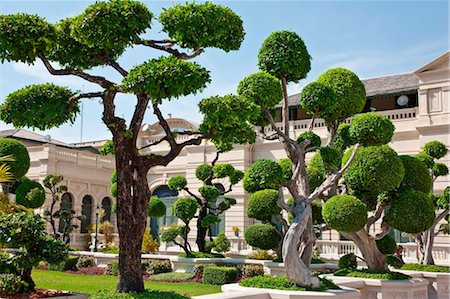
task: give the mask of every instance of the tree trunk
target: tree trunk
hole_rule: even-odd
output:
[[[363,229],[355,233],[341,233],[346,237],[354,242],[358,247],[368,268],[372,270],[389,271],[389,270],[386,264],[386,256],[379,251],[377,247],[375,239],[371,236]]]
[[[314,287],[319,287],[319,279],[311,275],[310,271],[307,266],[302,260],[299,255],[299,247],[301,243],[301,235],[307,230],[308,222],[312,217],[312,210],[311,205],[307,204],[301,203],[303,205],[301,209],[294,218],[292,223],[285,235],[283,247],[283,260],[287,274],[290,280],[295,283],[302,286],[306,286],[310,285]]]
[[[147,209],[150,193],[147,182],[147,169],[143,166],[139,164],[139,160],[132,156],[134,145],[121,145],[115,142],[116,154],[117,188],[117,220],[119,236],[119,272],[117,286],[118,292],[140,292],[144,291],[141,263],[141,247],[147,219]]]
[[[202,205],[199,211],[197,222],[197,232],[196,243],[200,252],[206,252],[206,239],[208,228],[203,227],[201,224],[202,220],[207,216],[208,212],[207,206],[203,205]]]
[[[21,279],[28,284],[28,290],[33,291],[35,290],[35,284],[31,276],[32,268],[33,267],[31,267],[23,269],[21,275]]]
[[[301,237],[300,244],[301,244],[300,249],[300,257],[305,265],[309,268],[309,267],[311,263],[313,251],[313,248],[315,244],[316,238],[314,230],[313,221],[312,217],[310,217],[307,223],[307,225],[304,232]]]
[[[429,265],[434,265],[434,259],[432,253],[432,252],[434,241],[435,234],[434,233],[435,225],[434,225],[427,231],[425,240],[426,240],[424,251],[424,254],[422,263]]]

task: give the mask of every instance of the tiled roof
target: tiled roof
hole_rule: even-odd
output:
[[[7,137],[28,140],[43,143],[47,143],[68,147],[72,147],[72,146],[66,143],[38,134],[24,129],[9,129],[11,130],[6,130],[0,131],[0,137]]]
[[[392,75],[374,78],[364,79],[362,81],[365,87],[367,97],[372,97],[394,95],[418,90],[419,86],[419,78],[413,73],[407,73],[405,74]],[[300,94],[295,94],[288,97],[289,105],[299,105],[300,101]],[[282,103],[278,104],[282,106]]]

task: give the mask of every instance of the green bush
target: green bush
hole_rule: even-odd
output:
[[[0,156],[4,156],[11,155],[15,160],[6,164],[10,166],[10,170],[16,179],[20,179],[22,177],[28,172],[30,165],[30,158],[27,150],[25,146],[21,142],[14,139],[8,138],[0,138]]]
[[[208,200],[215,199],[217,199],[220,195],[220,190],[213,186],[205,185],[207,186],[203,186],[198,189],[199,192],[202,196],[203,197]]]
[[[247,243],[251,246],[267,250],[276,248],[280,242],[281,238],[276,229],[272,225],[268,224],[256,224],[248,226],[244,233],[244,237]]]
[[[449,266],[429,265],[420,264],[416,263],[411,263],[413,264],[405,264],[399,269],[404,270],[416,271],[431,272],[441,272],[448,273],[450,272],[450,268]]]
[[[280,82],[277,78],[265,72],[261,71],[250,75],[241,80],[238,87],[237,91],[239,95],[251,101],[263,109],[270,109],[277,105],[282,98],[282,90]]]
[[[388,272],[376,270],[364,269],[341,269],[333,273],[335,276],[339,276],[354,277],[374,279],[387,280],[403,280],[410,279],[411,277],[407,275],[397,272]]]
[[[62,272],[70,270],[78,270],[77,265],[79,258],[80,257],[69,257],[67,260],[62,262],[58,263],[49,264],[48,269],[52,271],[60,271]]]
[[[152,290],[147,290],[141,293],[121,293],[116,291],[110,290],[102,290],[95,293],[90,294],[89,298],[92,299],[188,299],[188,297],[172,292]]]
[[[337,136],[335,140],[334,141],[334,146],[343,152],[346,148],[350,146],[355,144],[355,141],[351,138],[349,133],[350,125],[351,124],[346,124],[344,123],[339,125],[337,132]]]
[[[356,269],[358,265],[357,262],[357,258],[355,254],[354,253],[350,253],[345,255],[344,255],[339,259],[338,264],[339,269]]]
[[[15,269],[13,265],[9,254],[7,253],[0,252],[0,273],[6,274],[8,273],[12,273],[16,270]]]
[[[300,98],[301,98],[301,105],[304,110],[310,115],[314,115],[319,118],[328,118],[328,114],[330,113],[330,108],[335,104],[336,100],[336,95],[333,90],[329,87],[321,83],[316,81],[317,82],[312,82],[306,85],[302,90]]]
[[[168,281],[172,282],[177,281],[187,281],[191,280],[194,276],[194,274],[192,273],[185,273],[172,272],[168,273],[162,273],[150,276],[150,279],[154,281]]]
[[[330,227],[339,231],[348,232],[355,232],[363,228],[367,222],[367,209],[365,204],[356,197],[349,195],[340,195],[330,198],[322,207],[322,215],[324,220]]]
[[[292,167],[293,169],[293,166],[291,160],[288,158],[283,158],[278,161],[279,166],[280,165],[283,175],[284,180],[288,180],[292,178],[293,172]]]
[[[13,274],[0,274],[0,296],[6,296],[6,297],[26,291],[28,287],[28,284],[22,280],[20,276]]]
[[[215,164],[212,168],[213,173],[215,178],[224,178],[233,175],[234,169],[234,168],[231,164],[225,163],[227,164]]]
[[[449,174],[449,169],[445,163],[435,163],[433,167],[433,172],[434,176],[438,177],[439,176],[445,176]]]
[[[191,198],[179,198],[172,206],[172,214],[186,223],[190,221],[194,216],[197,210],[198,206],[197,202],[195,199]]]
[[[320,147],[321,145],[321,137],[311,131],[306,131],[302,133],[297,137],[297,143],[299,143],[299,144],[305,140],[309,140],[310,142],[308,146],[306,148]]]
[[[202,281],[206,284],[221,285],[228,283],[234,282],[236,280],[237,276],[237,269],[233,267],[225,267],[211,266],[209,267],[205,267],[203,273]]]
[[[425,193],[410,189],[403,192],[394,199],[387,210],[385,216],[387,221],[390,226],[404,232],[414,234],[427,230],[433,224],[435,217],[434,205],[431,198]]]
[[[401,155],[400,158],[403,164],[405,170],[405,174],[403,179],[398,190],[399,193],[408,189],[414,189],[425,193],[429,193],[431,189],[432,183],[432,179],[430,173],[425,164],[421,162],[418,158],[411,156],[405,155]]]
[[[424,147],[423,152],[427,154],[435,159],[439,159],[442,158],[447,154],[448,150],[446,146],[441,142],[437,141],[429,141],[431,142],[426,143]]]
[[[252,251],[248,256],[247,258],[249,259],[260,260],[274,260],[277,258],[276,254],[273,254],[271,253],[267,250],[257,249],[256,251]]]
[[[376,244],[379,251],[385,255],[389,255],[394,254],[397,250],[397,244],[393,237],[386,235],[384,237],[378,240],[376,240]]]
[[[313,167],[312,168],[309,164],[307,168],[307,172],[309,180],[310,190],[314,190],[318,187],[324,182],[326,178],[326,174],[324,170],[319,168]],[[315,156],[317,154],[316,152]]]
[[[155,196],[152,196],[149,201],[148,208],[148,216],[151,217],[156,217],[158,218],[164,216],[166,213],[166,206],[164,202],[159,198]]]
[[[76,268],[79,269],[83,268],[96,266],[96,262],[94,257],[88,256],[80,256],[76,264]]]
[[[105,271],[105,275],[112,275],[117,276],[119,271],[119,266],[118,261],[114,260],[115,261],[108,262]]]
[[[404,264],[404,263],[401,259],[396,256],[391,255],[387,255],[389,256],[386,256],[386,264],[393,267],[398,269],[402,267]]]
[[[215,215],[209,214],[210,215],[206,215],[201,221],[201,226],[205,228],[209,228],[210,226],[221,222],[221,218]]]
[[[144,264],[146,268],[145,267],[145,272],[146,272],[151,275],[157,274],[164,273],[172,272],[172,266],[170,260],[166,259],[153,259],[148,262]]]
[[[391,141],[395,128],[391,121],[385,116],[380,115],[374,112],[369,112],[357,116],[354,118],[349,129],[349,134],[351,139],[358,142],[364,146],[381,145],[389,143]]]
[[[264,189],[277,189],[283,180],[283,173],[281,168],[279,164],[274,161],[265,159],[260,159],[250,166],[243,178],[243,186],[246,191],[252,193]]]
[[[35,181],[27,180],[18,186],[16,190],[16,203],[32,209],[39,208],[44,204],[45,200],[45,191],[41,184]]]
[[[202,164],[198,166],[197,167],[195,173],[196,177],[201,181],[205,181],[207,178],[211,176],[212,172],[212,168],[210,165],[206,164]]]
[[[418,159],[425,164],[428,169],[432,169],[435,163],[433,157],[423,152],[421,152],[414,157]]]
[[[217,236],[214,242],[215,242],[214,248],[217,252],[222,253],[228,252],[229,251],[231,247],[231,243],[230,242],[223,232],[220,232]]]
[[[264,275],[264,269],[263,265],[251,264],[245,264],[241,269],[242,276],[245,278],[249,277],[260,276]]]
[[[279,194],[278,190],[268,189],[257,191],[250,196],[248,202],[247,217],[254,218],[263,221],[270,221],[273,216],[280,214],[281,208],[277,204]]]
[[[187,256],[185,252],[181,252],[178,256],[180,257],[187,258],[221,258],[225,257],[221,254],[217,253],[199,252],[190,252],[189,256]]]
[[[187,181],[185,177],[183,176],[176,176],[169,179],[168,184],[167,184],[170,189],[179,191],[180,190],[184,189],[187,185]]]
[[[284,275],[273,276],[266,275],[262,276],[249,277],[243,280],[240,283],[241,286],[257,288],[263,288],[283,290],[304,291],[325,291],[331,289],[340,289],[339,287],[329,280],[325,279],[320,279],[320,287],[318,288],[304,287],[297,285],[290,281],[288,277]]]

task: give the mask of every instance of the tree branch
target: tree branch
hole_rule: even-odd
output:
[[[140,40],[135,43],[135,44],[147,46],[156,49],[169,53],[175,57],[182,60],[188,60],[194,58],[198,56],[204,51],[202,47],[199,47],[195,48],[191,54],[185,53],[173,48],[173,46],[178,43],[177,42],[173,40]]]
[[[370,231],[370,227],[379,219],[380,219],[383,213],[385,206],[383,203],[379,203],[377,206],[375,213],[370,217],[368,219],[365,230],[368,234]]]
[[[112,60],[108,60],[108,64],[121,74],[124,78],[125,77],[128,75],[128,72],[119,65],[116,61]]]
[[[379,240],[383,238],[385,236],[390,232],[390,227],[385,218],[384,216],[381,224],[381,228],[380,232],[375,235],[375,240]]]
[[[286,210],[287,212],[291,212],[293,211],[293,207],[287,204],[284,199],[282,188],[278,188],[278,194],[277,205],[282,209]]]
[[[171,130],[169,125],[168,125],[167,121],[163,116],[158,106],[158,104],[154,103],[153,102],[153,107],[154,113],[157,117],[160,124],[166,133],[167,141],[170,145],[172,147],[176,146],[177,144]]]
[[[186,187],[182,189],[185,191],[191,196],[197,200],[198,204],[200,204],[200,205],[204,203],[202,202],[201,198],[200,198],[189,190],[190,189]]]
[[[154,142],[144,146],[140,148],[138,148],[138,151],[157,145],[167,140],[167,136],[164,136],[164,137]]]

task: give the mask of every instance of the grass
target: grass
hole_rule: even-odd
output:
[[[113,276],[89,276],[44,270],[33,270],[32,276],[38,288],[62,290],[74,292],[91,293],[101,290],[114,290],[116,287],[117,277]],[[196,296],[221,292],[220,286],[202,284],[198,283],[175,283],[148,281],[144,281],[145,288],[150,290],[169,291],[173,291],[183,295]]]
[[[194,274],[192,273],[183,273],[172,272],[168,273],[162,273],[150,276],[150,280],[160,281],[169,280],[180,281],[191,280],[194,276]]]
[[[396,272],[386,272],[367,269],[341,269],[333,273],[336,276],[354,277],[371,279],[390,280],[403,280],[410,279],[411,277],[402,273]]]
[[[281,275],[273,277],[268,275],[263,276],[257,276],[244,279],[240,283],[241,286],[257,288],[275,289],[282,290],[305,291],[323,291],[337,289],[341,289],[331,281],[327,279],[320,279],[320,288],[305,287],[297,285],[290,281],[287,276]]]
[[[449,273],[450,271],[450,267],[446,266],[432,265],[416,264],[418,263],[414,264],[405,264],[399,269],[404,270],[418,271],[427,272],[434,272]]]

